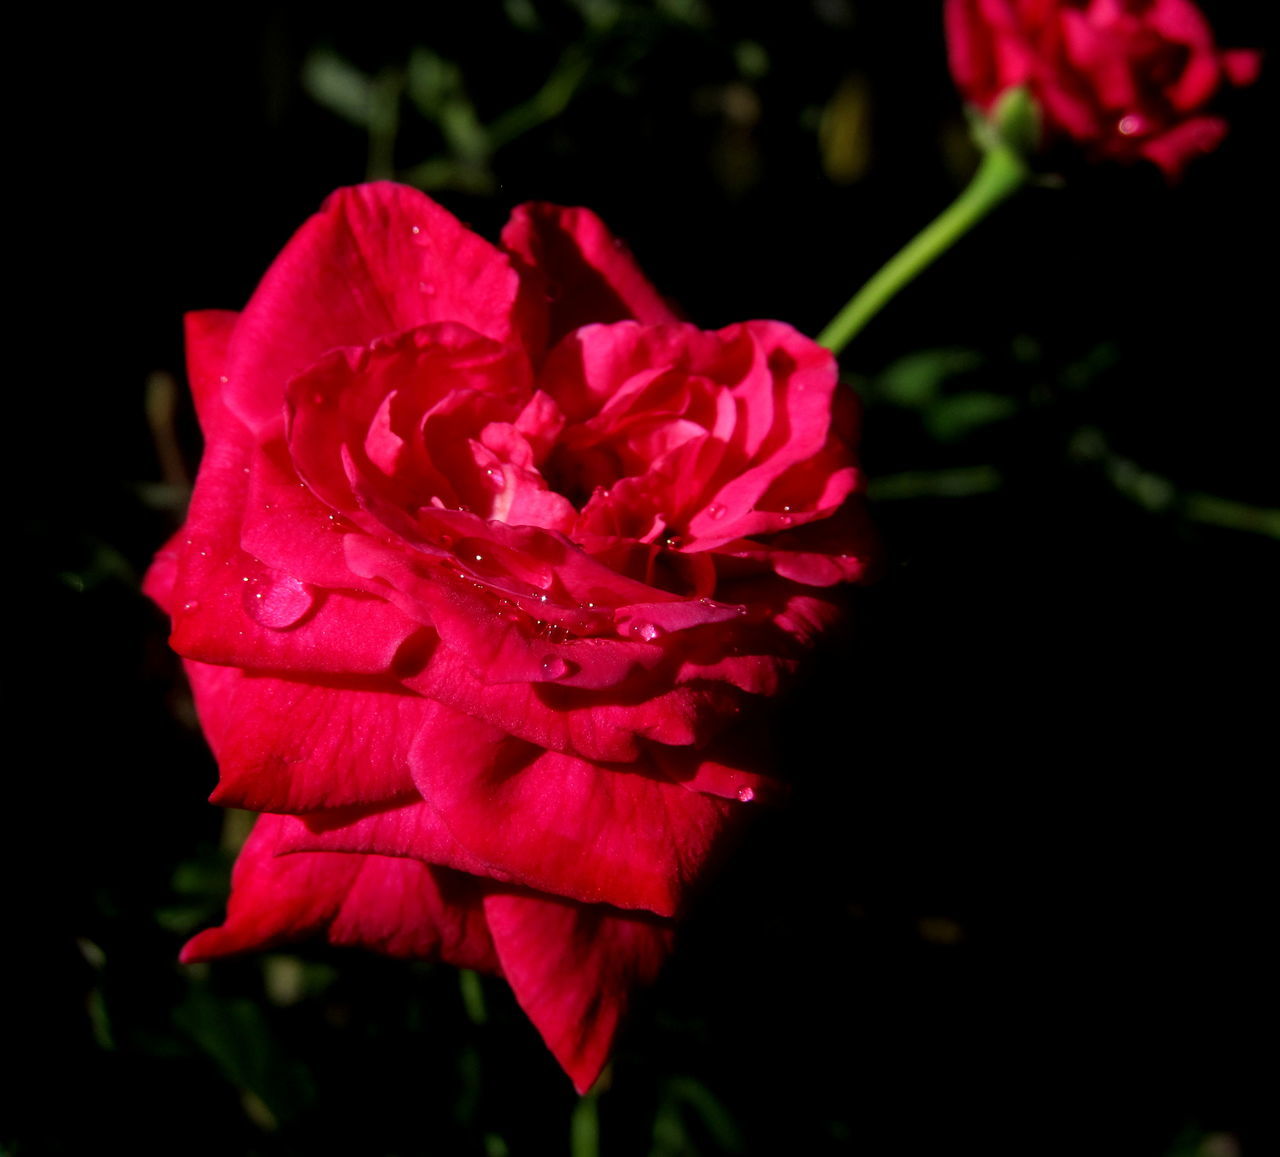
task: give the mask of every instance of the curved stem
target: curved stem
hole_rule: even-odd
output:
[[[970,182],[951,204],[880,269],[851,299],[818,336],[817,342],[838,356],[852,338],[906,285],[990,212],[1025,184],[1030,174],[1027,165],[1013,149],[1002,143],[994,143],[984,154],[981,164]]]

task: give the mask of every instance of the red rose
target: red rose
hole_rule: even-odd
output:
[[[1047,137],[1069,137],[1095,156],[1130,161],[1143,157],[1156,163],[1172,179],[1195,155],[1213,150],[1225,135],[1227,122],[1204,111],[1223,83],[1248,84],[1258,75],[1260,53],[1244,50],[1219,51],[1206,18],[1190,0],[946,0],[945,16],[951,72],[966,100],[987,112],[1005,90],[1025,85],[1041,107]]]
[[[207,447],[186,524],[155,560],[146,588],[172,617],[172,645],[186,660],[203,726],[221,767],[215,802],[263,812],[236,865],[226,924],[195,936],[182,953],[189,962],[308,936],[501,973],[580,1091],[598,1075],[631,990],[657,972],[687,893],[756,800],[779,792],[762,755],[762,714],[815,638],[839,616],[834,586],[864,573],[869,540],[856,499],[855,409],[828,353],[781,322],[753,321],[706,333],[679,321],[596,217],[584,210],[532,204],[516,210],[496,249],[419,192],[383,183],[338,191],[287,245],[242,313],[200,312],[187,319],[190,375]]]

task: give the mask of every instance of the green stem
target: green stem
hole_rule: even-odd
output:
[[[594,1088],[580,1098],[573,1108],[570,1123],[570,1149],[571,1157],[599,1157],[599,1115],[597,1094]]]
[[[858,291],[818,336],[817,341],[838,356],[852,338],[905,286],[989,213],[1026,183],[1031,174],[1024,160],[1008,145],[996,140],[985,150],[980,166],[971,181],[952,203],[889,261]]]

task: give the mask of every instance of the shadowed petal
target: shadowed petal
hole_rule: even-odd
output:
[[[499,971],[481,906],[480,891],[475,882],[444,869],[432,869],[412,859],[323,853],[276,855],[281,839],[303,823],[292,816],[261,816],[235,865],[226,922],[199,934],[186,944],[180,958],[187,963],[240,952],[269,948],[288,941],[323,934],[333,944],[359,946],[396,956],[443,960],[462,967]]]
[[[422,794],[460,844],[485,863],[498,866],[507,877],[538,890],[579,900],[672,915],[680,908],[688,887],[702,874],[730,820],[733,805],[718,797],[687,791],[644,764],[636,768],[603,766],[562,753],[541,751],[526,744],[509,744],[495,761],[471,774],[459,774],[448,759],[435,758],[432,749],[414,753],[414,779]]]
[[[495,893],[485,897],[484,908],[499,961],[518,1001],[580,1093],[585,1093],[597,1078],[611,1050],[616,1032],[636,989],[652,984],[670,951],[673,931],[669,921],[620,913],[601,905],[583,906],[532,895]]]
[[[516,208],[502,234],[502,245],[519,260],[526,276],[542,280],[549,298],[550,326],[548,346],[573,329],[586,324],[632,319],[651,324],[680,320],[640,270],[632,255],[595,214],[584,208],[567,208],[544,203],[529,203]]]

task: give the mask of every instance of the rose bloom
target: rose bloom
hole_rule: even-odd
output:
[[[951,71],[965,99],[985,112],[1010,88],[1026,86],[1040,106],[1048,138],[1072,138],[1093,156],[1128,161],[1144,158],[1157,164],[1170,179],[1178,177],[1192,157],[1215,149],[1227,131],[1226,121],[1203,111],[1224,83],[1238,85],[1253,82],[1259,70],[1260,54],[1249,50],[1218,50],[1209,22],[1191,0],[947,0],[944,11]]]
[[[167,612],[221,776],[213,801],[262,813],[236,864],[226,922],[188,942],[182,959],[193,962],[316,935],[398,956],[436,959],[502,976],[580,1092],[598,1076],[632,991],[656,975],[688,896],[754,807],[783,790],[767,762],[769,707],[818,637],[840,618],[840,585],[863,576],[872,552],[854,454],[856,407],[828,352],[779,321],[750,321],[710,333],[681,322],[592,213],[537,203],[517,208],[495,248],[414,189],[375,183],[337,192],[281,252],[243,312],[198,312],[187,319],[189,372],[206,447],[186,523],[154,561],[146,588]]]

